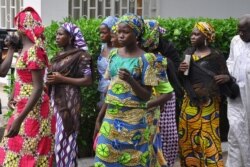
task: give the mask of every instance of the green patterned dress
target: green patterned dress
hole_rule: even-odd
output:
[[[153,86],[157,85],[156,73],[153,67],[155,55],[146,53],[142,56],[131,58],[125,58],[120,56],[117,52],[117,50],[113,50],[110,56],[109,65],[107,70],[106,77],[112,78],[110,83],[105,101],[108,105],[104,119],[100,130],[100,134],[97,140],[95,163],[95,167],[113,167],[136,166],[138,167],[149,166],[150,162],[149,142],[150,140],[150,130],[146,118],[147,111],[145,107],[146,101],[144,101],[137,96],[129,84],[118,77],[118,72],[120,68],[125,68],[130,72],[134,79],[138,81],[142,85]]]

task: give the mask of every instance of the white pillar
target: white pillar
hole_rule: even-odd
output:
[[[30,6],[34,8],[42,18],[44,26],[45,25],[50,25],[51,21],[61,21],[64,19],[62,18],[68,17],[68,0],[24,0],[24,8],[28,6]]]

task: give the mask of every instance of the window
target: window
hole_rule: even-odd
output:
[[[0,28],[14,28],[14,24],[13,20],[15,16],[23,7],[23,0],[0,0],[0,20],[1,18],[0,24]]]
[[[157,5],[159,0],[69,0],[69,16],[74,17],[72,18],[77,19],[81,17],[92,18],[98,18],[105,17],[111,15],[120,16],[128,12],[137,14],[147,18],[148,17],[156,17],[157,15]]]

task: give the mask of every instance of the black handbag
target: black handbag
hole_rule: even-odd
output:
[[[232,76],[230,76],[230,81],[227,82],[223,84],[219,85],[220,90],[221,94],[222,94],[232,99],[234,99],[240,95],[240,90],[239,86],[236,82],[236,79]],[[213,78],[216,74],[213,72],[205,68],[194,62],[193,63],[194,65],[207,74]]]

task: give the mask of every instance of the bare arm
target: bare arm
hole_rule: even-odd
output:
[[[166,103],[167,101],[171,99],[173,95],[172,92],[170,93],[168,93],[160,95],[160,96],[153,100],[150,100],[147,105],[148,108],[150,108],[162,105]]]
[[[105,115],[106,111],[108,105],[105,103],[102,105],[102,107],[97,117],[95,127],[93,136],[93,140],[94,140],[96,136],[100,129],[103,119]]]
[[[147,101],[148,100],[150,99],[151,95],[151,88],[152,90],[151,86],[146,86],[144,87],[139,84],[141,83],[139,83],[132,77],[131,76],[129,72],[125,69],[120,69],[119,72],[119,78],[125,81],[130,84],[130,85],[137,96],[143,100]]]
[[[7,54],[7,56],[2,63],[1,65],[0,63],[0,77],[5,77],[7,74],[11,65],[13,57],[14,51],[14,49],[10,47],[9,48]]]
[[[58,84],[60,83],[73,85],[78,86],[88,86],[92,84],[92,79],[91,75],[83,77],[84,78],[74,78],[66,77],[57,72],[54,72],[52,75],[48,75],[47,79],[47,83],[50,84]]]
[[[136,95],[140,98],[146,101],[150,99],[151,95],[151,91],[152,87],[150,86],[142,86],[135,80],[131,77],[130,81],[128,82],[131,86]]]
[[[8,107],[12,110],[14,110],[16,102],[14,100],[14,87],[10,95],[8,103]]]
[[[21,113],[15,120],[11,126],[6,137],[13,137],[17,135],[20,129],[21,124],[36,104],[41,96],[43,89],[43,77],[42,70],[34,70],[30,73],[32,73],[33,86],[33,90],[30,96],[26,105]]]

